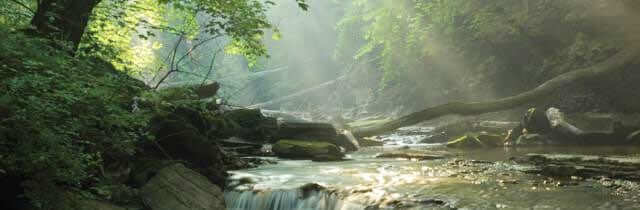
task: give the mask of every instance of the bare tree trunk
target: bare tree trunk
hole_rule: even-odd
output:
[[[614,74],[624,70],[624,66],[633,62],[637,62],[640,54],[640,47],[636,46],[629,46],[629,47],[605,61],[590,67],[573,71],[559,75],[552,79],[529,91],[513,96],[490,101],[465,103],[459,102],[454,102],[425,109],[382,124],[361,128],[352,128],[352,132],[355,136],[360,137],[372,136],[386,133],[402,127],[413,125],[428,120],[451,114],[466,115],[473,115],[503,110],[513,108],[542,98],[561,88],[569,85],[573,83],[593,81],[606,76],[609,74]]]
[[[38,2],[38,7],[31,21],[31,23],[36,29],[39,34],[47,38],[70,42],[72,45],[71,54],[74,54],[78,47],[84,33],[90,17],[94,8],[101,0],[42,0]]]

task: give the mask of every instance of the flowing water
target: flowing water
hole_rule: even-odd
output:
[[[232,187],[224,194],[228,209],[242,209],[368,209],[640,209],[637,197],[626,197],[616,195],[615,189],[604,186],[595,180],[555,180],[525,172],[533,166],[519,165],[509,161],[509,157],[530,153],[596,154],[601,155],[609,154],[624,155],[640,154],[637,148],[607,147],[594,147],[588,148],[566,147],[514,149],[495,149],[464,151],[451,150],[437,144],[418,144],[416,135],[425,135],[422,131],[405,135],[391,135],[386,137],[385,146],[364,148],[359,151],[348,155],[350,160],[339,162],[316,162],[300,160],[279,160],[278,164],[266,165],[251,169],[232,171]],[[447,157],[442,159],[420,161],[409,159],[386,159],[374,158],[378,154],[391,151],[433,154]],[[326,189],[304,190],[299,187],[315,182]],[[411,145],[409,149],[405,145]]]

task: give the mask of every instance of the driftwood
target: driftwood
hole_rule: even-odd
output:
[[[357,137],[363,137],[383,134],[405,126],[413,125],[424,121],[437,118],[442,116],[454,114],[461,115],[473,115],[503,110],[517,107],[545,97],[549,95],[554,91],[574,83],[598,80],[607,74],[614,74],[622,71],[624,66],[636,61],[640,53],[640,48],[636,46],[630,46],[612,57],[600,63],[587,68],[580,69],[572,71],[559,75],[531,90],[517,95],[486,102],[473,102],[469,103],[455,102],[445,104],[433,107],[398,118],[389,122],[370,127],[362,128],[352,128],[353,134]]]

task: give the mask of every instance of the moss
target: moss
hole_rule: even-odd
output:
[[[383,142],[366,138],[359,138],[358,141],[359,145],[363,147],[381,146],[383,146]]]
[[[344,155],[336,145],[329,143],[321,141],[285,140],[279,140],[273,147],[274,153],[280,157],[286,158],[299,159],[311,159],[320,161],[324,161],[341,160]]]
[[[247,128],[258,127],[261,122],[264,118],[264,117],[259,109],[238,109],[236,110],[230,111],[224,114],[224,117],[234,122],[239,126]]]

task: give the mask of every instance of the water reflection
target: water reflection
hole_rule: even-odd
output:
[[[415,145],[408,149],[395,146],[365,148],[349,155],[352,160],[340,162],[320,162],[284,160],[274,165],[266,165],[258,168],[232,172],[232,180],[247,178],[255,180],[250,188],[271,191],[293,189],[308,183],[319,183],[336,192],[342,202],[334,209],[362,209],[369,205],[390,206],[409,203],[419,210],[420,205],[444,205],[467,209],[494,209],[498,208],[515,209],[629,209],[640,208],[640,204],[632,200],[625,200],[614,197],[615,189],[604,187],[593,182],[582,182],[575,184],[565,180],[548,180],[544,177],[525,173],[531,166],[519,165],[509,161],[509,157],[530,153],[550,153],[600,155],[617,155],[638,156],[640,148],[626,147],[549,147],[503,148],[463,151],[447,149],[441,145]],[[450,154],[449,158],[425,161],[415,161],[403,159],[376,159],[376,154],[391,151],[406,151],[431,154]]]

